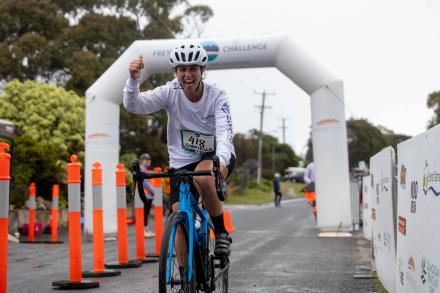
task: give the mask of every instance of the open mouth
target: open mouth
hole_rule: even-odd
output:
[[[184,85],[189,86],[195,85],[193,84],[196,82],[193,81],[184,81]]]

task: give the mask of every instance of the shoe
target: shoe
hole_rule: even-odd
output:
[[[155,237],[155,233],[150,231],[148,227],[145,227],[144,234],[144,238],[150,238]]]
[[[215,248],[214,253],[216,256],[223,257],[229,257],[231,250],[230,246],[232,242],[232,238],[230,236],[227,232],[220,232],[222,233],[215,234]]]
[[[8,234],[8,240],[9,242],[18,243],[20,242],[18,238],[19,237],[13,236],[15,235]]]

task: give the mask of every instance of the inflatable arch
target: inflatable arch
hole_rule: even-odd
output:
[[[325,70],[305,54],[290,37],[284,35],[264,36],[257,36],[213,38],[195,40],[204,46],[209,56],[208,70],[268,67],[275,67],[311,96],[313,150],[316,169],[316,187],[318,211],[318,227],[322,230],[350,230],[351,224],[347,141],[342,80]],[[116,202],[115,171],[119,156],[119,108],[122,101],[122,90],[128,77],[128,65],[131,60],[143,54],[145,65],[141,78],[142,82],[154,73],[170,72],[169,57],[170,50],[185,40],[179,39],[168,40],[155,40],[135,41],[86,92],[86,120],[85,191],[85,231],[89,234],[93,231],[92,218],[92,209],[91,166],[94,161],[99,161],[103,168],[103,187],[104,230],[107,235],[116,232]],[[147,136],[144,142],[148,143]]]

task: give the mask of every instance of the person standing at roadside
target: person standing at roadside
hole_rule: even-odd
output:
[[[148,238],[156,236],[155,235],[155,233],[150,230],[148,226],[148,219],[154,197],[154,190],[153,188],[148,181],[149,180],[144,180],[143,184],[144,190],[146,196],[147,202],[144,202],[144,237]],[[139,159],[142,172],[151,172],[150,167],[151,169],[151,156],[147,153],[145,153],[141,155]]]

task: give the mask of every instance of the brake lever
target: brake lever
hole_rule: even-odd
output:
[[[225,199],[223,195],[220,179],[220,164],[219,157],[216,155],[215,154],[212,158],[213,162],[213,170],[215,178],[215,183],[216,191],[218,196],[221,201],[224,201]]]

